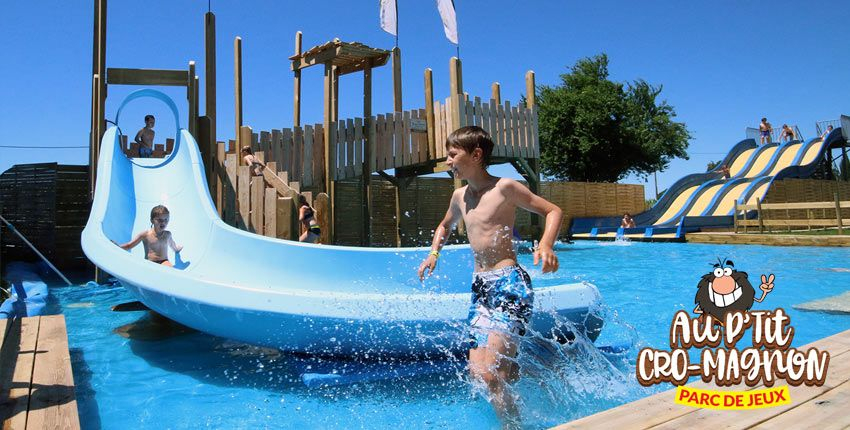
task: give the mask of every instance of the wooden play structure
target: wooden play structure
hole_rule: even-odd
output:
[[[206,89],[206,116],[199,116],[199,79],[196,73],[194,61],[189,61],[186,70],[149,69],[133,68],[106,68],[107,21],[107,0],[94,0],[93,60],[92,77],[92,104],[89,160],[90,172],[90,189],[93,194],[96,182],[96,168],[101,138],[107,128],[105,105],[109,85],[174,86],[185,86],[188,106],[187,130],[192,133],[198,143],[207,172],[208,181],[212,184],[212,156],[215,150],[215,16],[208,12],[205,17]],[[167,142],[162,148],[154,148],[156,156],[164,156],[170,152]],[[133,147],[124,142],[125,150],[132,153]]]
[[[456,57],[449,60],[450,84],[448,97],[435,100],[431,69],[425,69],[423,103],[420,108],[404,110],[402,105],[400,48],[385,50],[336,39],[302,51],[302,32],[296,33],[294,54],[290,58],[294,86],[293,126],[255,132],[242,121],[242,40],[238,36],[234,41],[235,126],[233,139],[217,141],[215,123],[215,16],[209,11],[205,16],[206,112],[202,117],[199,112],[199,87],[194,62],[189,60],[187,70],[172,70],[106,67],[106,0],[95,0],[91,150],[90,156],[92,191],[94,187],[98,146],[106,127],[104,108],[108,85],[158,85],[185,86],[189,107],[187,128],[195,137],[200,147],[211,193],[222,219],[239,228],[278,238],[297,239],[300,233],[298,218],[298,201],[302,196],[315,207],[322,234],[321,243],[337,243],[335,232],[340,225],[348,231],[355,228],[358,245],[385,244],[384,240],[373,241],[374,209],[373,181],[393,185],[393,239],[387,244],[401,245],[401,203],[410,183],[421,175],[446,171],[444,142],[449,133],[466,125],[479,125],[490,133],[496,145],[493,155],[493,163],[510,163],[522,174],[532,191],[540,193],[538,136],[533,71],[526,74],[526,104],[520,105],[501,100],[499,84],[493,84],[490,97],[471,97],[463,91],[461,62]],[[301,117],[301,71],[312,66],[324,67],[324,114],[322,123],[303,125]],[[363,72],[363,117],[338,119],[339,76]],[[372,70],[391,61],[393,70],[393,112],[372,115]],[[239,149],[248,145],[268,166],[261,176],[254,176],[242,160]],[[347,190],[356,189],[356,199],[347,194],[345,203],[336,198],[335,185],[343,183]],[[166,157],[170,148],[167,142],[154,153]],[[356,226],[346,221],[354,211],[361,222]],[[124,152],[132,156],[137,148],[124,142]],[[531,217],[532,230],[538,229],[539,219]],[[386,207],[386,195],[382,194],[380,203]],[[344,214],[336,209],[345,206]]]
[[[395,187],[395,245],[400,245],[401,195],[413,179],[424,174],[446,171],[444,141],[452,131],[467,125],[481,126],[491,134],[495,143],[493,163],[511,163],[524,177],[533,191],[539,193],[539,149],[533,71],[526,75],[527,103],[517,107],[501,100],[499,85],[494,83],[490,99],[472,98],[463,92],[461,63],[456,57],[450,60],[451,95],[443,100],[434,100],[431,69],[425,69],[424,108],[401,110],[400,65],[400,50],[385,51],[354,42],[331,41],[302,52],[302,34],[297,32],[295,54],[290,59],[294,77],[294,127],[255,132],[243,124],[237,113],[238,135],[234,141],[219,143],[214,168],[221,193],[214,197],[225,221],[258,232],[259,214],[283,214],[277,201],[275,210],[268,208],[271,198],[260,198],[261,192],[253,191],[248,166],[239,166],[238,148],[249,146],[267,162],[273,163],[275,174],[265,173],[266,187],[277,189],[279,198],[285,198],[291,191],[273,182],[288,184],[289,188],[317,198],[324,243],[336,243],[335,230],[344,222],[337,215],[336,207],[345,203],[336,198],[335,185],[344,180],[348,186],[357,183],[359,208],[346,203],[348,217],[356,209],[361,223],[357,228],[360,240],[356,244],[367,246],[384,242],[373,240],[374,209],[373,180],[382,179]],[[324,118],[321,124],[301,125],[300,110],[301,70],[314,65],[324,65]],[[338,119],[338,76],[362,71],[364,76],[363,117]],[[395,111],[372,116],[371,69],[386,64],[391,56],[393,66]],[[236,110],[241,112],[241,39],[237,38],[234,45],[236,72]],[[539,223],[534,216],[531,224],[535,226]]]

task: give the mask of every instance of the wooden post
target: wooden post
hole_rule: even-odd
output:
[[[337,122],[339,118],[338,117],[338,110],[339,88],[339,74],[337,66],[333,66],[331,71],[332,79],[332,90],[331,99],[332,103],[331,120],[333,122]]]
[[[840,202],[838,193],[835,193],[834,195],[836,211],[838,234],[841,235],[843,234],[843,226],[842,219]]]
[[[215,15],[211,12],[207,12],[205,18],[205,116],[208,120],[207,130],[208,134],[206,142],[199,142],[199,145],[204,145],[207,149],[208,157],[209,164],[205,165],[208,176],[208,182],[211,186],[216,187],[218,181],[216,177],[214,166],[224,161],[218,158],[218,147],[216,137],[216,59],[215,45],[216,43],[215,30]],[[217,190],[214,190],[213,198],[217,197]]]
[[[280,197],[276,199],[275,216],[276,231],[275,234],[277,238],[289,240],[298,240],[297,233],[293,226],[293,219],[297,217],[297,213],[294,209],[296,203],[294,202],[292,197]]]
[[[301,70],[300,68],[294,71],[294,88],[293,127],[300,127],[301,105],[300,101],[301,95]],[[301,55],[302,51],[302,31],[297,31],[295,39],[295,55]]]
[[[500,86],[499,82],[494,82],[491,86],[491,98],[495,101],[497,105],[501,105]]]
[[[93,63],[92,75],[95,76],[93,84],[92,127],[91,132],[92,136],[90,145],[89,158],[90,175],[89,176],[91,193],[89,198],[93,198],[96,181],[97,163],[100,149],[99,145],[105,129],[106,68],[107,16],[107,0],[94,0],[93,35],[93,53],[92,57]]]
[[[401,112],[403,108],[402,99],[402,85],[401,81],[402,77],[401,72],[401,50],[397,46],[392,49],[392,61],[393,85],[394,93],[393,91],[394,111],[397,112]]]
[[[210,141],[210,134],[211,120],[206,116],[198,117],[197,124],[197,130],[198,134],[196,137],[200,152],[207,184],[211,197],[215,198],[215,181],[213,165],[213,161],[216,156],[214,148],[206,144]]]
[[[363,202],[362,208],[363,224],[363,236],[360,243],[365,246],[370,246],[372,242],[371,225],[372,208],[371,191],[371,174],[373,166],[374,150],[375,143],[371,131],[373,127],[372,121],[372,69],[371,60],[368,61],[364,68],[363,75],[364,80],[363,89],[363,97],[364,103],[363,107],[364,125],[365,132],[364,157],[362,166],[361,179],[362,196]]]
[[[736,235],[738,232],[738,201],[737,198],[734,202],[733,220],[734,232]]]
[[[264,234],[264,222],[263,217],[264,213],[265,189],[265,182],[262,177],[252,176],[250,183],[250,207],[249,230],[257,234],[262,235]]]
[[[241,37],[236,37],[234,41],[234,82],[235,96],[234,100],[235,106],[234,114],[235,118],[235,128],[237,161],[238,165],[242,165],[242,159],[239,155],[243,144],[240,137],[240,131],[243,122],[242,113],[242,42]],[[247,143],[250,144],[250,136]]]
[[[92,114],[91,137],[89,155],[89,173],[90,199],[93,200],[96,181],[97,167],[97,161],[98,149],[100,141],[100,132],[99,128],[101,113],[99,109],[100,87],[100,77],[97,73],[93,75],[92,88],[93,93],[92,100]]]
[[[462,65],[461,61],[456,57],[452,57],[450,60],[450,79],[451,95],[458,94],[463,94],[462,73]]]
[[[188,123],[186,128],[193,136],[197,141],[198,137],[194,122],[194,113],[197,106],[197,102],[194,97],[195,93],[194,87],[195,83],[195,65],[194,61],[189,61],[188,72],[188,81],[186,85],[186,94],[188,105]]]
[[[460,113],[465,109],[465,100],[463,96],[462,73],[462,65],[460,60],[456,57],[450,58],[450,90],[452,107],[452,123],[456,129],[460,127],[466,116]],[[457,223],[458,234],[465,235],[465,226],[462,220]],[[459,178],[454,178],[454,188],[458,189],[462,187],[462,182]],[[455,130],[447,130],[447,135],[454,131]]]
[[[237,175],[237,179],[234,184],[234,188],[236,195],[236,204],[235,208],[237,213],[241,216],[241,222],[244,224],[239,224],[240,219],[237,216],[237,228],[241,228],[246,229],[249,223],[248,217],[250,208],[249,198],[247,197],[250,193],[249,186],[251,172],[250,166],[244,166],[241,153],[241,148],[237,146],[236,155]],[[242,126],[237,134],[237,142],[243,142],[250,144],[252,137],[252,128],[249,126]],[[247,169],[248,180],[242,178],[243,173],[243,169]]]
[[[329,215],[330,209],[330,203],[329,196],[324,193],[320,193],[314,198],[313,206],[316,211],[316,218],[320,225],[322,233],[319,243],[327,244],[331,243],[329,235],[325,233],[330,226],[330,220]]]
[[[244,230],[249,231],[250,221],[250,185],[252,172],[250,166],[237,166],[237,172],[236,198],[237,208],[236,227]]]
[[[525,76],[526,82],[526,103],[528,109],[532,109],[536,103],[536,97],[535,74],[532,70],[528,70]]]
[[[214,196],[219,217],[224,219],[224,201],[223,203],[224,191],[223,186],[224,184],[222,179],[225,175],[224,163],[226,155],[225,146],[225,142],[216,142],[216,156],[214,160],[215,193]]]
[[[759,228],[759,233],[763,233],[764,226],[763,225],[763,221],[761,205],[761,200],[760,198],[756,198],[757,212],[757,216]]]
[[[331,245],[334,241],[334,236],[333,232],[334,222],[334,188],[331,159],[331,151],[334,147],[333,141],[335,134],[331,132],[337,127],[332,128],[331,115],[333,107],[331,101],[333,89],[333,67],[330,62],[326,62],[324,70],[324,116],[323,120],[324,142],[324,169],[325,191],[328,195],[329,206],[328,213],[329,225],[327,226],[328,232],[328,240]]]
[[[528,159],[531,172],[529,172],[529,187],[532,193],[536,195],[540,195],[540,178],[539,159],[534,157],[534,153],[528,153]],[[535,87],[535,75],[533,71],[529,70],[525,75],[526,83],[526,108],[533,111],[536,102]],[[532,233],[536,236],[540,234],[540,216],[531,212],[530,217],[530,222]],[[525,127],[533,128],[531,123],[527,123]],[[531,142],[527,142],[528,146],[531,146]]]
[[[425,96],[426,121],[428,145],[428,159],[436,159],[436,149],[435,122],[434,105],[433,84],[432,71],[430,68],[426,68],[424,74]]]

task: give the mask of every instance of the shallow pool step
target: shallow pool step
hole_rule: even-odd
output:
[[[836,314],[850,314],[850,291],[849,291],[839,295],[807,302],[805,303],[794,305],[792,307],[799,310],[820,312]]]

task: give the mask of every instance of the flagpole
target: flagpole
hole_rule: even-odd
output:
[[[395,13],[396,15],[395,20],[396,22],[395,47],[398,47],[398,32],[399,34],[398,27],[398,21],[399,23],[398,16],[398,1],[394,0],[395,2]]]
[[[457,38],[458,43],[456,45],[456,54],[459,61],[461,59],[460,55],[460,51],[459,46],[460,48],[459,40],[460,42],[459,32],[458,27],[459,29],[459,25],[457,25],[458,20],[457,17],[457,9],[455,5],[454,4],[454,0],[452,0],[452,6],[454,10],[455,14],[455,19],[456,27],[455,31]]]

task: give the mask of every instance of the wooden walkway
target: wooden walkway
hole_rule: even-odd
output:
[[[728,232],[701,232],[686,234],[686,242],[693,243],[724,244],[750,244],[780,246],[825,246],[846,247],[850,246],[850,236],[842,235],[806,235],[784,234],[752,234]]]
[[[3,429],[80,429],[65,321],[63,314],[23,318],[14,320],[0,320],[0,395],[0,417],[3,421]]]
[[[767,408],[743,410],[712,410],[674,404],[675,389],[663,392],[556,427],[562,429],[608,428],[613,429],[651,428],[670,429],[711,428],[742,429],[748,428],[781,429],[811,428],[824,429],[842,429],[850,427],[850,356],[850,330],[811,343],[801,348],[805,350],[812,347],[830,352],[830,359],[825,382],[821,387],[789,386],[791,404]],[[761,385],[756,387],[738,386],[719,388],[715,385],[699,381],[688,385],[693,388],[746,391],[766,388]],[[773,386],[788,385],[781,382]]]

